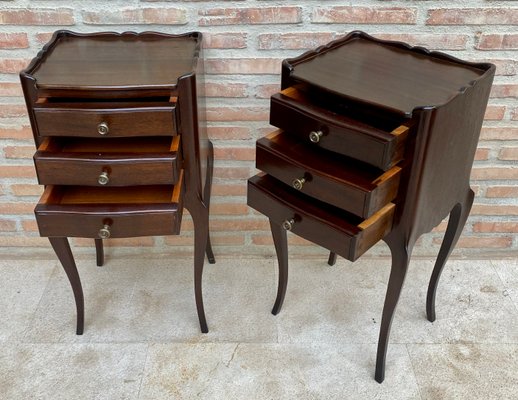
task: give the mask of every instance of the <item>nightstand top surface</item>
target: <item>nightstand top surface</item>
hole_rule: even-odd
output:
[[[179,77],[192,72],[196,66],[201,40],[201,34],[195,33],[180,35],[168,35],[157,33],[122,33],[103,33],[86,35],[63,31],[57,33],[26,71],[36,79],[37,87],[48,90],[57,89],[79,90],[102,89],[161,88],[174,87]]]
[[[344,38],[286,62],[292,70],[290,76],[294,79],[342,96],[410,116],[415,108],[439,106],[447,102],[461,92],[484,74],[491,64],[471,64],[440,53],[430,52],[421,48],[413,48],[402,43],[381,41],[360,32],[354,32]]]

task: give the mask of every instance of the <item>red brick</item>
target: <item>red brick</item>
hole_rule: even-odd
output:
[[[0,82],[0,96],[7,97],[21,97],[23,96],[23,92],[20,83],[2,82]]]
[[[19,214],[33,214],[35,204],[31,203],[0,203],[0,214],[4,215]]]
[[[473,225],[473,232],[490,233],[496,232],[509,233],[518,233],[518,222],[478,222]]]
[[[311,49],[326,44],[335,38],[335,34],[330,32],[298,32],[294,33],[274,33],[260,34],[258,37],[258,48],[262,50],[279,49]]]
[[[514,8],[443,8],[439,9],[429,9],[426,24],[431,25],[503,25],[508,24],[515,25],[518,20],[518,9]]]
[[[249,168],[245,167],[214,167],[214,178],[235,179],[243,179],[251,176]]]
[[[16,221],[12,220],[4,219],[0,219],[0,231],[4,232],[8,232],[15,231],[16,229]]]
[[[247,215],[249,209],[247,205],[242,203],[212,203],[210,206],[210,211],[211,215]]]
[[[486,111],[484,118],[486,120],[499,120],[503,119],[505,112],[505,106],[488,105]]]
[[[205,95],[208,97],[223,97],[238,98],[247,97],[246,93],[247,85],[242,83],[213,83],[207,82],[205,85]]]
[[[480,140],[518,140],[518,128],[514,127],[483,127],[481,131],[481,135]]]
[[[496,216],[499,215],[503,216],[512,215],[518,215],[518,206],[512,205],[492,205],[480,204],[476,204],[472,206],[471,215],[492,215]]]
[[[440,233],[444,233],[445,232],[447,227],[448,221],[442,221],[441,223],[432,230],[432,232]]]
[[[487,188],[486,193],[486,197],[492,198],[496,197],[497,198],[518,198],[518,186],[495,186]]]
[[[500,167],[487,167],[485,168],[473,168],[471,172],[471,179],[476,180],[501,180],[518,179],[518,168]]]
[[[311,16],[311,23],[343,23],[366,24],[370,23],[375,24],[415,24],[417,17],[417,8],[387,7],[372,7],[333,6],[335,7],[322,7],[314,9]]]
[[[386,33],[381,33],[372,35],[381,39],[397,41],[408,43],[415,46],[421,46],[432,49],[449,50],[462,50],[466,49],[469,35],[461,34],[428,34]]]
[[[3,103],[1,104],[0,105],[0,117],[16,117],[27,116],[27,112],[26,107],[24,104],[13,104]]]
[[[204,33],[204,47],[214,49],[241,49],[247,47],[247,33],[243,32],[242,33],[238,32],[227,32],[223,33]]]
[[[482,160],[487,160],[489,155],[489,149],[485,148],[478,148],[476,151],[475,156],[475,160],[479,161]]]
[[[30,61],[29,59],[0,59],[0,73],[15,73],[17,74],[22,70],[28,66]]]
[[[28,38],[26,33],[0,33],[0,48],[5,49],[11,49],[28,48],[29,46]]]
[[[511,161],[518,160],[518,147],[506,147],[502,149],[501,148],[498,158],[501,160],[509,160]]]
[[[74,22],[73,10],[68,8],[60,8],[56,9],[12,9],[0,11],[0,24],[3,25],[74,25],[75,21]]]
[[[5,146],[4,149],[4,153],[6,158],[13,158],[32,159],[32,155],[33,156],[35,151],[34,146]]]
[[[3,165],[0,169],[0,178],[35,178],[35,172],[33,166],[23,165]]]
[[[52,32],[40,32],[36,34],[36,41],[41,44],[45,44],[49,42],[52,37],[54,33]]]
[[[12,191],[16,196],[40,196],[43,192],[43,186],[36,184],[14,184],[10,186]]]
[[[273,240],[271,234],[253,234],[252,237],[252,242],[254,245],[269,246],[273,246]],[[288,245],[295,245],[300,246],[298,245],[309,246],[315,246],[315,244],[299,236],[295,235],[288,235]]]
[[[220,147],[216,146],[215,151],[215,158],[219,160],[230,160],[247,161],[251,161],[255,160],[255,147],[251,148],[252,147]]]
[[[490,96],[493,98],[514,98],[518,97],[518,84],[496,84],[498,85],[493,85],[491,91]]]
[[[131,238],[121,238],[105,240],[104,239],[103,243],[105,247],[150,247],[154,245],[154,237],[133,237]],[[93,247],[93,240],[84,238],[73,238],[73,246],[84,247]]]
[[[274,94],[280,91],[280,83],[275,83],[277,84],[266,84],[260,85],[255,88],[255,97],[258,98],[269,98]]]
[[[199,26],[222,25],[232,25],[241,24],[245,25],[266,24],[276,24],[297,23],[301,22],[302,12],[301,7],[262,7],[260,8],[226,8],[200,9],[198,13],[200,17],[199,22]]]
[[[242,180],[244,181],[240,184],[214,184],[212,188],[212,196],[245,196],[247,191],[246,181]]]
[[[32,219],[27,219],[29,220],[22,220],[22,228],[24,232],[38,232],[38,226],[36,220]]]
[[[262,218],[256,219],[247,217],[249,218],[242,218],[222,219],[212,220],[210,225],[212,230],[217,231],[234,232],[266,230],[269,229],[269,223],[267,218]]]
[[[244,245],[244,236],[242,235],[212,235],[211,237],[211,241],[214,246],[240,246]]]
[[[473,248],[477,249],[488,248],[506,248],[511,246],[512,242],[512,237],[467,237],[465,236],[460,238],[456,245],[456,248]],[[437,243],[437,239],[434,239],[434,243]]]
[[[205,60],[205,72],[208,74],[276,74],[274,75],[280,74],[281,70],[282,59],[266,58],[232,58],[218,59],[210,58]]]
[[[162,8],[140,8],[108,9],[101,11],[83,11],[83,21],[85,24],[102,25],[112,25],[127,24],[131,25],[138,24],[142,24],[149,25],[153,24],[168,25],[183,25],[187,23],[186,10],[184,9],[160,7]]]
[[[477,43],[476,48],[480,50],[514,50],[518,49],[518,34],[487,34],[480,36]]]
[[[212,126],[207,128],[207,132],[210,139],[214,139],[218,140],[220,139],[235,140],[243,140],[251,138],[250,131],[249,127],[229,126]]]
[[[269,111],[267,108],[255,107],[215,107],[207,109],[207,119],[210,121],[267,121],[269,118]]]

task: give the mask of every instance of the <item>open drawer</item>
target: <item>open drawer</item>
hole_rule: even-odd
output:
[[[386,171],[401,161],[404,155],[405,144],[412,122],[401,118],[395,119],[378,116],[361,116],[360,110],[353,110],[343,107],[339,110],[332,110],[333,104],[323,104],[324,100],[320,99],[316,94],[309,94],[290,87],[272,96],[271,101],[270,123],[275,126],[300,137],[306,142],[370,164]]]
[[[74,137],[60,138],[45,138],[34,155],[34,159],[39,183],[46,185],[122,186],[165,184],[173,184],[177,182],[181,165],[180,136],[173,137],[149,137],[118,139],[79,138]]]
[[[35,210],[36,218],[41,236],[85,237],[90,238],[126,237],[179,234],[183,207],[183,169],[177,184],[173,186],[163,185],[159,186],[113,187],[106,188],[77,186],[47,186]]]
[[[172,136],[177,132],[176,125],[176,107],[175,98],[161,98],[135,99],[119,99],[119,101],[107,101],[83,99],[79,101],[75,99],[61,98],[42,98],[37,100],[33,108],[39,136],[117,137],[146,136]]]
[[[267,216],[271,220],[298,235],[350,260],[354,261],[391,231],[395,207],[393,203],[388,204],[368,219],[363,219],[302,194],[267,175],[260,174],[248,179],[248,205]]]
[[[379,169],[333,152],[316,148],[300,141],[287,132],[278,130],[258,140],[256,148],[256,164],[257,168],[293,187],[301,192],[364,218],[368,218],[394,199],[397,194],[402,169],[398,165],[385,172]]]

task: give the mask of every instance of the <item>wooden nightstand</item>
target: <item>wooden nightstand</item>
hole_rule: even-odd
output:
[[[209,237],[209,207],[213,165],[213,148],[206,135],[204,124],[202,34],[195,32],[179,35],[145,32],[79,34],[67,31],[59,31],[20,75],[37,151],[34,156],[39,183],[46,186],[35,212],[40,234],[48,237],[71,283],[77,307],[77,334],[82,334],[84,326],[84,305],[82,287],[67,237],[95,238],[98,266],[103,264],[103,239],[138,236],[179,234],[184,205],[193,217],[195,231],[194,254],[194,281],[197,310],[202,333],[208,331],[203,305],[201,283],[205,252],[210,262],[215,263]]]
[[[391,322],[406,273],[413,247],[419,236],[431,230],[450,214],[449,222],[428,289],[427,314],[429,321],[435,320],[435,296],[438,280],[445,263],[461,233],[472,205],[474,194],[469,185],[470,173],[495,70],[493,64],[465,62],[444,54],[396,42],[377,40],[362,32],[353,32],[343,38],[293,59],[285,60],[282,67],[282,91],[271,98],[270,123],[281,129],[257,141],[257,168],[265,172],[250,179],[248,186],[248,204],[269,217],[279,264],[279,283],[277,297],[272,312],[276,315],[281,309],[287,288],[288,266],[286,231],[291,231],[330,250],[329,264],[334,264],[337,254],[354,261],[382,238],[389,245],[392,255],[392,266],[380,329],[375,378],[379,383],[384,380],[385,360]]]

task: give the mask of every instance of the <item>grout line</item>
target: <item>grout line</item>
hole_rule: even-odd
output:
[[[150,348],[151,344],[153,344],[153,342],[148,342],[146,348],[146,354],[144,362],[142,369],[142,375],[139,384],[139,386],[137,394],[137,399],[141,398],[140,397],[141,391],[146,369],[149,356]]]
[[[415,380],[419,396],[420,399],[422,400],[423,398],[421,393],[421,389],[417,376],[412,358],[410,354],[409,347],[408,349],[409,343],[405,344],[405,348],[408,355],[412,370]]]

